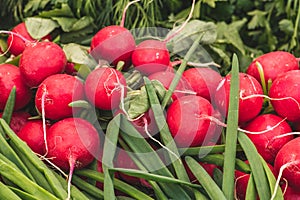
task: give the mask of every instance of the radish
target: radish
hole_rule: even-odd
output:
[[[74,67],[75,65],[75,64],[71,62],[67,62],[66,66],[65,67],[65,73],[71,75],[75,76],[76,74],[77,76],[77,72]]]
[[[145,40],[139,44],[133,52],[132,55],[132,62],[136,69],[142,73],[146,75],[149,75],[153,73],[166,70],[169,66],[170,58],[170,54],[165,43],[161,41],[157,40]]]
[[[239,72],[239,82],[240,80],[239,87],[240,85],[239,93],[240,97],[239,98],[239,123],[247,122],[256,117],[260,112],[262,108],[263,102],[263,96],[262,98],[263,92],[262,87],[256,79],[250,75]],[[214,101],[218,109],[223,116],[227,116],[229,102],[230,84],[231,76],[229,73],[219,84],[216,92]]]
[[[14,27],[11,31],[15,33],[19,34],[28,40],[29,41],[25,41],[21,38],[17,36],[10,34],[7,40],[7,45],[9,48],[10,53],[11,53],[16,56],[20,55],[24,50],[27,44],[28,45],[30,44],[27,42],[34,42],[35,40],[35,39],[31,37],[26,28],[25,22],[22,22]],[[45,40],[51,40],[51,36],[50,35],[47,35],[41,39]]]
[[[194,91],[196,92],[198,96],[201,96],[205,98],[210,101],[214,95],[218,85],[222,78],[220,74],[216,71],[210,68],[191,68],[184,71],[183,76],[193,90]]]
[[[97,108],[105,110],[110,110],[114,109],[118,107],[120,103],[126,95],[127,91],[126,85],[126,81],[122,73],[115,69],[106,67],[102,67],[94,70],[89,74],[85,82],[85,91],[87,99]]]
[[[266,114],[258,116],[250,122],[244,128],[247,132],[248,136],[256,147],[258,151],[265,161],[272,164],[278,152],[282,147],[282,146],[294,138],[292,135],[281,137],[276,137],[283,134],[292,132],[290,125],[282,118],[276,115],[272,114]]]
[[[61,47],[56,44],[52,42],[39,42],[30,45],[26,47],[21,56],[19,65],[22,77],[26,83],[29,87],[36,87],[46,78],[51,75],[61,73],[64,71],[67,60],[66,56],[64,52]]]
[[[16,111],[12,113],[12,118],[11,116],[10,124],[9,124],[11,129],[17,134],[24,125],[28,122],[28,118],[31,116],[28,112],[22,111]],[[2,117],[3,113],[0,113],[0,117]]]
[[[123,69],[129,67],[131,63],[131,55],[136,45],[134,37],[128,29],[124,28],[125,18],[126,12],[129,6],[138,1],[136,0],[129,3],[124,9],[122,18],[120,26],[116,25],[107,26],[98,31],[93,37],[91,41],[91,55],[98,61],[102,59],[107,61],[115,67],[119,61],[125,62],[123,68]]]
[[[162,83],[163,86],[168,90],[171,83],[175,76],[175,73],[170,71],[160,71],[149,75],[148,79],[149,78],[151,80],[157,80]],[[189,85],[185,80],[184,77],[181,77],[181,78],[175,89],[175,90],[172,95],[172,99],[175,100],[180,97],[184,96],[187,94],[194,94],[194,93]]]
[[[76,114],[79,108],[73,108],[68,105],[73,101],[85,99],[84,90],[84,85],[80,80],[73,76],[65,74],[56,74],[48,77],[40,84],[37,90],[35,97],[35,104],[37,109],[39,113],[41,113],[44,105],[45,116],[47,119],[56,120],[74,116],[72,114]]]
[[[298,137],[294,139],[285,144],[279,151],[275,159],[274,166],[275,171],[278,175],[278,181],[281,177],[285,179],[286,179],[288,186],[289,186],[295,190],[299,191],[300,189],[300,138]]]
[[[167,47],[167,43],[176,35],[180,32],[191,18],[193,13],[195,4],[195,0],[193,0],[192,7],[190,11],[189,15],[187,19],[176,32],[163,40],[164,41],[151,39],[145,40],[138,44],[131,56],[132,62],[135,68],[145,75],[149,75],[156,72],[163,71],[164,71],[170,67],[170,55],[169,51]]]
[[[44,155],[46,153],[44,136],[43,125],[43,121],[41,120],[31,120],[26,123],[17,134],[19,138],[20,138],[25,142],[26,142],[29,147],[36,153],[40,155]],[[49,130],[50,126],[50,125],[48,122],[46,125],[46,130]]]
[[[288,71],[293,70],[299,69],[299,64],[297,58],[295,58],[295,56],[288,52],[282,51],[273,51],[275,52],[270,52],[262,55],[252,61],[247,70],[246,73],[256,78],[257,80],[261,82],[260,74],[258,69],[257,62],[261,65],[263,72],[266,85],[268,81],[269,80],[274,81],[275,78],[280,74]]]
[[[282,187],[282,190],[285,191],[284,194],[284,199],[287,200],[300,200],[300,191],[298,190],[296,190],[291,187],[287,186],[286,188],[284,187]]]
[[[176,143],[180,147],[185,147],[194,146],[207,145],[212,143],[216,143],[221,133],[217,131],[215,133],[216,128],[216,124],[211,120],[211,117],[214,117],[214,110],[212,106],[208,100],[200,96],[188,95],[177,99],[168,107],[166,119],[171,133]]]
[[[275,79],[270,88],[269,92],[269,96],[271,99],[271,103],[274,109],[278,114],[284,118],[286,117],[289,121],[295,122],[300,120],[300,89],[299,84],[300,74],[300,70],[293,70],[284,73],[280,75]]]
[[[53,124],[50,128],[47,134],[47,138],[48,152],[47,157],[52,158],[51,162],[62,170],[69,170],[68,185],[68,199],[70,199],[70,191],[71,181],[74,169],[78,169],[83,168],[90,164],[94,159],[95,156],[99,153],[100,147],[100,139],[97,131],[93,125],[87,121],[83,119],[79,118],[65,118]]]
[[[22,79],[21,73],[19,68],[13,65],[9,64],[0,64],[0,110],[3,110],[5,106],[10,93],[12,88],[15,86],[16,88],[16,96],[14,110],[18,110],[25,107],[30,101],[32,97],[32,93],[30,89],[25,83]]]

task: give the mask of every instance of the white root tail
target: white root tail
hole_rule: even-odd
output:
[[[148,128],[148,123],[146,118],[143,118],[144,123],[145,125],[144,124],[144,129],[148,137],[155,142],[164,149],[168,151],[170,153],[178,160],[181,162],[182,162],[179,156],[171,150],[164,145],[159,141],[156,139],[149,133]]]
[[[292,165],[299,164],[300,162],[300,161],[293,161],[288,163],[287,163],[281,166],[276,182],[275,186],[274,191],[270,200],[274,200],[276,196],[277,191],[279,187],[280,181],[283,174],[283,171],[287,168]]]

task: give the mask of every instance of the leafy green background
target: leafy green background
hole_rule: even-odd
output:
[[[222,66],[221,71],[224,75],[228,72],[233,53],[237,53],[241,63],[241,71],[244,71],[253,58],[264,53],[277,50],[284,50],[293,53],[297,58],[300,54],[299,37],[300,0],[196,0],[195,10],[193,14],[193,19],[199,20],[212,23],[216,28],[217,37],[211,43],[203,43],[203,47],[212,57],[214,61]],[[50,32],[55,36],[56,43],[70,43],[72,42],[88,46],[93,35],[101,28],[108,25],[119,24],[121,19],[123,10],[129,0],[0,0],[1,9],[0,14],[1,18],[0,23],[0,30],[9,30],[18,23],[25,20],[29,27],[43,26],[38,29],[34,28],[29,32],[38,38]],[[128,10],[125,23],[125,27],[129,29],[148,27],[157,27],[172,28],[185,20],[191,8],[191,2],[178,0],[141,0],[140,2],[133,5]],[[0,44],[3,49],[3,40]]]

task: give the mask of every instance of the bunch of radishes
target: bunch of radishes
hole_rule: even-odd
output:
[[[23,22],[11,31],[7,42],[11,54],[21,57],[18,66],[6,63],[0,65],[0,111],[4,110],[13,87],[15,87],[15,103],[10,125],[15,132],[32,150],[53,167],[54,166],[63,171],[69,171],[69,191],[73,170],[88,167],[94,160],[98,160],[96,168],[100,172],[105,172],[107,163],[103,162],[102,157],[106,129],[99,125],[101,119],[106,117],[108,122],[121,114],[155,150],[162,148],[177,158],[184,156],[173,151],[172,146],[163,141],[166,136],[161,134],[168,132],[179,149],[218,145],[223,143],[223,128],[226,128],[230,93],[231,73],[223,77],[216,70],[208,67],[200,68],[190,67],[184,58],[179,68],[174,66],[172,57],[166,45],[172,39],[173,35],[163,40],[146,39],[137,44],[131,32],[124,27],[124,19],[121,24],[104,27],[92,37],[89,53],[96,64],[88,68],[89,70],[85,76],[80,75],[80,68],[73,68],[76,64],[68,60],[61,46],[50,41],[51,35],[43,37],[41,41],[37,41],[30,37]],[[278,51],[265,54],[253,61],[245,73],[239,72],[239,108],[238,113],[239,131],[246,133],[264,160],[269,164],[278,180],[284,179],[287,190],[286,199],[291,195],[295,195],[300,188],[299,173],[300,141],[296,136],[296,131],[299,131],[300,113],[300,85],[298,81],[300,74],[298,59],[288,52]],[[138,165],[120,148],[119,153],[112,152],[112,157],[116,157],[113,167],[139,169]],[[237,171],[236,176],[236,194],[239,199],[245,199],[245,187],[241,184],[247,184],[250,177]],[[142,184],[148,188],[154,187],[142,178],[134,178],[120,172],[115,176],[133,184]],[[155,90],[155,96],[149,96],[148,82]],[[120,137],[118,145],[129,148],[124,144],[125,138]],[[192,182],[195,178],[184,163],[184,165]],[[152,102],[157,97],[159,101],[156,108]],[[168,159],[161,155],[162,159],[168,164]],[[97,183],[98,188],[104,188],[101,184]],[[165,111],[162,116],[157,112]],[[284,187],[282,182],[276,185]],[[124,130],[119,131],[128,133]]]

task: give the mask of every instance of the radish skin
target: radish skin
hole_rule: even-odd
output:
[[[279,115],[283,117],[284,118],[286,117],[288,121],[296,122],[300,120],[300,95],[299,88],[300,70],[293,70],[284,73],[280,75],[275,79],[270,88],[269,93],[269,97],[272,99],[282,99],[280,100],[271,100],[271,103],[274,109],[277,113]]]
[[[254,59],[252,63],[249,66],[246,72],[248,74],[254,77],[260,82],[261,82],[260,76],[257,67],[256,62],[259,62],[262,67],[264,74],[265,84],[267,84],[268,80],[274,81],[276,77],[282,73],[292,70],[294,70],[299,69],[299,65],[298,61],[295,57],[295,56],[288,52],[282,51],[273,51],[275,52],[270,52],[258,57],[258,58]]]
[[[9,64],[0,64],[0,110],[3,110],[12,88],[15,86],[16,88],[16,96],[14,110],[19,110],[25,107],[30,101],[32,97],[32,92],[30,89],[22,79],[22,75],[19,68],[13,65]]]
[[[168,107],[166,119],[171,133],[176,143],[180,147],[191,147],[203,145],[216,144],[217,141],[221,133],[216,129],[216,125],[209,117],[215,115],[215,111],[209,101],[199,96],[190,95],[179,98]]]
[[[36,153],[40,155],[44,155],[46,151],[44,137],[43,123],[42,120],[30,120],[32,121],[28,121],[18,133],[18,137],[28,144],[27,145]],[[48,122],[46,125],[46,131],[48,131],[50,127],[50,125]]]
[[[88,76],[85,82],[85,93],[88,100],[97,108],[105,110],[112,110],[118,107],[123,99],[126,95],[127,91],[126,85],[126,81],[122,73],[115,69],[106,67],[101,67],[103,68],[98,68],[92,71]]]
[[[58,74],[63,72],[67,63],[67,59],[65,54],[61,47],[56,44],[52,42],[40,42],[31,44],[26,47],[21,56],[19,66],[23,80],[30,87],[38,87],[40,83],[50,75]]]
[[[28,44],[29,46],[31,41],[33,43],[37,41],[33,38],[31,36],[28,32],[26,28],[25,22],[22,22],[14,27],[11,31],[15,33],[19,34],[23,37],[21,38],[16,36],[12,34],[10,34],[7,40],[7,44],[9,47],[9,52],[16,56],[20,55]],[[49,34],[42,38],[42,40],[51,40],[51,34],[50,36]],[[25,41],[24,42],[24,37],[27,40]]]
[[[56,74],[48,77],[40,84],[37,90],[35,97],[35,104],[37,109],[39,113],[42,113],[43,94],[44,96],[44,102],[45,118],[53,120],[59,120],[64,118],[71,117],[77,114],[80,108],[73,108],[69,106],[70,103],[77,100],[81,100],[85,99],[84,89],[84,85],[80,80],[73,76],[65,74]]]
[[[275,159],[274,166],[275,172],[279,175],[281,175],[281,170],[282,172],[282,178],[286,179],[289,186],[296,190],[300,190],[300,138],[298,137],[294,139],[285,144],[279,151]]]
[[[243,128],[249,132],[257,132],[266,130],[266,132],[259,134],[255,134],[247,133],[247,135],[256,147],[258,151],[265,161],[272,164],[278,152],[282,147],[285,144],[294,138],[293,135],[277,138],[277,136],[283,135],[286,133],[290,133],[292,130],[289,124],[280,117],[276,115],[272,114],[265,114],[257,117],[247,124],[247,125]]]
[[[262,98],[263,92],[262,87],[256,79],[250,75],[243,73],[239,73],[239,78],[240,82],[239,89],[240,87],[239,94],[240,95],[239,102],[239,124],[244,123],[251,120],[257,116],[260,112],[262,108],[263,102],[263,96]],[[217,88],[215,95],[214,103],[220,112],[223,116],[227,116],[228,112],[229,101],[230,89],[230,85],[231,75],[229,74],[222,80],[221,80]],[[251,96],[251,99],[246,97]]]

